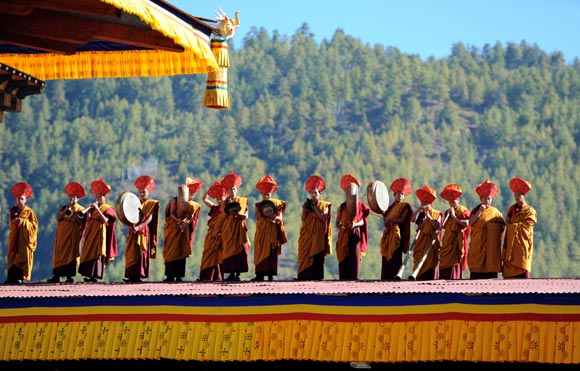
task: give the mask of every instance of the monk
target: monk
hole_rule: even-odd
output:
[[[203,195],[202,200],[209,209],[208,229],[205,237],[200,266],[200,281],[221,281],[223,278],[221,270],[222,258],[221,228],[225,215],[222,208],[222,204],[227,196],[227,189],[221,185],[217,180]]]
[[[402,265],[402,259],[403,253],[408,253],[409,248],[411,224],[411,218],[413,210],[410,204],[404,201],[405,196],[410,195],[412,188],[410,181],[405,178],[397,178],[392,183],[390,188],[393,193],[394,201],[383,214],[383,221],[384,229],[380,244],[381,248],[382,263],[381,270],[381,280],[393,280]]]
[[[447,184],[439,196],[448,202],[449,208],[445,213],[447,221],[443,227],[443,236],[440,250],[439,251],[439,279],[453,280],[462,278],[462,273],[467,267],[467,262],[468,242],[470,229],[469,222],[470,211],[464,206],[460,204],[460,199],[463,193],[461,187],[457,184]]]
[[[64,190],[68,197],[68,203],[59,208],[56,218],[56,232],[53,250],[52,268],[53,277],[47,280],[47,282],[56,283],[60,282],[60,277],[66,277],[65,282],[70,283],[74,282],[73,278],[77,273],[77,267],[80,261],[80,246],[85,224],[78,213],[85,208],[78,203],[78,200],[84,197],[87,194],[84,188],[79,182],[70,182],[66,185]]]
[[[143,278],[148,278],[150,270],[150,259],[156,258],[160,201],[150,198],[150,192],[155,189],[155,182],[153,178],[147,175],[142,175],[135,180],[135,186],[138,192],[141,204],[139,213],[140,219],[135,225],[129,226],[125,254],[125,282],[141,282]]]
[[[194,195],[202,188],[203,184],[198,178],[194,179],[187,177],[184,185],[187,186],[189,199],[181,201],[185,204],[180,206],[177,196],[170,200],[165,209],[164,240],[163,256],[165,268],[165,277],[164,282],[181,282],[185,276],[186,270],[186,260],[191,256],[197,223],[199,216],[201,205],[193,200]]]
[[[324,181],[320,176],[312,175],[307,180],[305,184],[305,189],[311,196],[302,206],[301,225],[298,244],[298,280],[324,280],[324,267],[326,256],[332,255],[332,228],[331,219],[332,215],[331,211],[332,203],[321,199],[322,192],[326,189],[326,185]]]
[[[248,254],[251,244],[249,239],[247,226],[248,210],[248,198],[238,196],[238,190],[242,183],[242,178],[237,174],[231,171],[222,179],[221,183],[227,190],[227,196],[225,200],[222,204],[225,214],[225,218],[223,222],[221,230],[222,248],[222,258],[223,256],[222,269],[223,273],[230,273],[225,279],[227,281],[241,281],[240,274],[249,271]]]
[[[349,216],[346,201],[341,204],[337,210],[336,227],[338,231],[338,236],[336,244],[336,253],[339,266],[339,280],[359,280],[360,276],[360,269],[362,258],[365,256],[368,243],[368,217],[370,213],[370,207],[357,197],[357,201],[355,206],[355,212],[353,216]],[[359,180],[351,174],[346,174],[341,179],[341,187],[347,197],[357,193],[361,184]]]
[[[505,224],[502,213],[498,209],[491,205],[492,199],[498,195],[498,187],[488,179],[476,187],[476,191],[480,198],[481,203],[471,210],[469,223],[471,226],[469,250],[467,259],[470,272],[470,279],[482,279],[497,278],[502,269],[501,254],[503,234],[505,228]]]
[[[96,201],[80,212],[84,217],[85,226],[84,231],[83,242],[78,272],[83,276],[85,282],[96,282],[103,277],[105,267],[118,256],[118,248],[115,230],[115,225],[117,217],[114,207],[106,202],[107,196],[111,191],[111,187],[102,178],[91,182],[91,190],[95,197]]]
[[[278,257],[282,252],[282,246],[288,241],[284,221],[284,214],[286,206],[286,201],[271,197],[278,187],[275,180],[269,174],[258,180],[256,187],[261,194],[262,200],[254,205],[256,220],[256,230],[254,236],[254,255],[255,277],[251,280],[258,281],[263,281],[267,275],[269,281],[273,281],[278,272]],[[269,205],[274,207],[266,207],[265,201]]]
[[[8,244],[7,265],[7,275],[6,284],[19,284],[31,279],[35,251],[37,247],[38,219],[33,209],[26,205],[27,200],[33,195],[33,189],[27,182],[19,182],[12,187],[11,192],[16,201],[16,205],[10,209]]]
[[[530,278],[533,253],[533,235],[534,227],[537,222],[537,217],[536,210],[526,202],[525,198],[527,193],[531,190],[532,186],[530,182],[519,177],[510,180],[510,188],[514,195],[515,203],[509,207],[506,213],[506,231],[502,253],[503,269],[502,274],[503,278]]]
[[[435,190],[424,184],[423,188],[416,190],[415,194],[421,203],[421,206],[411,215],[411,222],[416,223],[419,234],[413,251],[413,272],[415,280],[433,280],[438,278],[438,251],[440,247],[441,227],[443,223],[443,212],[433,208],[432,204],[437,199]]]

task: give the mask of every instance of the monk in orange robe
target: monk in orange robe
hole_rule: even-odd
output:
[[[480,279],[497,278],[502,269],[501,254],[503,234],[505,228],[505,224],[502,213],[496,208],[491,205],[492,199],[498,194],[498,187],[488,179],[476,187],[476,191],[480,198],[481,203],[470,211],[470,219],[469,223],[471,227],[470,237],[470,241],[467,260],[470,273],[470,279]]]
[[[5,283],[10,284],[16,284],[23,283],[23,280],[30,281],[31,277],[34,260],[34,253],[37,247],[38,219],[33,209],[26,205],[27,200],[33,195],[33,189],[27,182],[19,182],[14,185],[11,192],[15,199],[17,204],[10,209],[8,244],[7,265],[7,278]]]
[[[441,228],[443,221],[443,212],[432,208],[432,203],[437,199],[436,192],[434,189],[424,185],[423,188],[416,190],[416,195],[422,205],[412,214],[411,221],[417,224],[419,235],[415,243],[413,254],[413,275],[416,280],[433,280],[438,278],[438,251],[440,247]]]
[[[225,215],[222,208],[222,204],[227,196],[227,190],[217,180],[206,192],[202,198],[205,205],[210,209],[209,214],[208,227],[204,242],[200,266],[200,281],[219,281],[223,279],[221,269],[222,257],[221,228]]]
[[[223,259],[221,267],[223,273],[230,273],[225,279],[227,281],[241,281],[240,274],[249,271],[248,254],[251,244],[249,239],[247,226],[248,208],[248,199],[237,195],[238,190],[242,183],[242,178],[232,171],[222,179],[221,183],[227,190],[228,195],[226,199],[222,204],[225,213],[225,217],[221,227],[222,249],[222,257]]]
[[[255,204],[256,228],[254,236],[254,255],[255,277],[251,280],[258,281],[263,281],[266,275],[269,281],[273,281],[278,272],[278,257],[282,251],[282,246],[288,241],[284,221],[284,215],[286,204],[284,200],[272,198],[272,195],[278,187],[276,182],[271,176],[267,175],[257,181],[256,188],[261,192],[262,200]]]
[[[502,274],[503,278],[530,278],[533,253],[533,233],[534,227],[537,222],[537,217],[536,210],[531,206],[526,203],[525,196],[532,187],[530,182],[521,178],[517,177],[510,180],[510,188],[514,194],[515,203],[508,208],[506,215],[506,233],[502,252],[503,270]]]
[[[384,231],[380,241],[382,259],[381,276],[381,280],[393,280],[401,267],[403,253],[408,253],[410,239],[411,219],[413,212],[411,205],[404,201],[405,196],[411,193],[412,189],[411,183],[406,178],[398,178],[393,181],[390,187],[394,197],[394,201],[387,209],[383,215]]]
[[[339,266],[339,280],[358,280],[360,275],[360,267],[363,256],[365,256],[368,243],[368,217],[370,213],[370,206],[357,198],[353,217],[349,215],[346,201],[341,204],[337,210],[336,227],[338,231],[338,236],[336,244],[336,253]],[[341,187],[348,197],[357,193],[361,184],[360,181],[351,174],[346,174],[341,179]]]
[[[316,175],[312,175],[307,180],[305,184],[305,190],[312,196],[302,206],[301,225],[298,243],[298,280],[324,280],[324,271],[325,257],[332,254],[332,227],[331,220],[332,214],[331,210],[332,204],[329,202],[321,199],[321,193],[326,189],[326,185],[323,179]]]
[[[125,252],[125,282],[141,282],[143,278],[148,278],[150,270],[150,259],[156,259],[158,226],[159,218],[159,201],[149,197],[151,192],[155,187],[155,183],[153,178],[147,175],[144,175],[137,178],[135,182],[135,186],[138,192],[141,204],[140,209],[140,219],[135,225],[129,226]]]
[[[203,184],[198,178],[194,179],[187,177],[185,184],[188,188],[189,198],[184,205],[178,205],[178,198],[174,197],[167,205],[165,209],[164,239],[163,256],[165,268],[165,277],[164,282],[181,282],[185,276],[186,266],[186,259],[191,256],[197,223],[201,206],[191,198],[202,188]],[[178,209],[182,211],[184,215],[179,215]]]
[[[470,229],[469,222],[470,211],[464,206],[460,204],[460,199],[463,193],[461,187],[456,184],[448,184],[441,193],[441,197],[447,201],[450,207],[446,212],[446,222],[443,227],[443,236],[440,250],[439,251],[439,279],[453,280],[462,278],[462,273],[467,267],[467,260],[468,242]]]
[[[47,282],[56,283],[60,282],[60,277],[66,277],[66,282],[69,283],[75,282],[73,278],[76,275],[77,267],[80,261],[80,244],[85,225],[81,216],[77,213],[85,208],[78,204],[78,200],[85,196],[86,192],[83,186],[77,182],[69,182],[65,187],[65,192],[68,197],[68,203],[59,208],[56,218],[57,225],[53,250],[52,268],[53,277],[47,280]]]

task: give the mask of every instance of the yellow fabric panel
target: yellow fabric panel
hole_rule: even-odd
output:
[[[305,304],[276,305],[219,307],[155,305],[147,306],[97,306],[75,307],[42,307],[8,308],[0,310],[0,317],[33,316],[57,315],[62,316],[79,315],[83,316],[90,315],[154,314],[156,313],[182,315],[212,315],[219,316],[284,314],[299,313],[346,315],[363,316],[372,321],[372,315],[406,315],[460,313],[468,313],[473,315],[534,313],[551,315],[558,314],[567,315],[580,313],[580,306],[576,305],[511,304],[490,306],[455,303],[443,304],[404,306],[332,306]]]
[[[219,69],[210,51],[209,57],[200,56],[195,51],[187,50],[181,53],[176,53],[157,50],[133,50],[129,51],[113,51],[103,52],[93,51],[77,53],[73,55],[48,54],[2,54],[2,62],[42,80],[109,78],[168,76],[183,74],[205,74]]]
[[[378,322],[345,322],[298,320],[294,321],[233,322],[175,322],[155,321],[115,322],[107,321],[0,324],[0,354],[3,360],[69,360],[92,359],[157,359],[230,361],[281,360],[303,360],[349,362],[454,361],[489,362],[526,362],[570,364],[580,363],[580,322],[503,321],[487,322],[450,320],[436,321],[382,323]]]

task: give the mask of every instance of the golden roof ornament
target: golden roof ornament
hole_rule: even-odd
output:
[[[218,7],[218,10],[215,12],[217,17],[215,21],[219,24],[219,28],[215,31],[217,31],[218,35],[226,39],[232,38],[239,27],[239,11],[236,11],[233,19],[228,17],[226,13],[222,9]]]

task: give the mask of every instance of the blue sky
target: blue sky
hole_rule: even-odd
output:
[[[477,47],[480,51],[485,44],[489,44],[527,41],[531,45],[536,45],[547,53],[562,51],[567,62],[571,63],[575,57],[580,58],[580,1],[576,0],[362,0],[355,1],[305,0],[220,0],[165,0],[194,16],[216,19],[215,11],[220,7],[231,18],[236,11],[240,11],[240,28],[234,38],[234,44],[241,48],[243,39],[253,26],[266,29],[270,35],[276,30],[282,35],[292,36],[303,23],[307,23],[316,40],[330,39],[339,28],[347,34],[371,45],[380,44],[386,47],[392,46],[407,54],[417,54],[424,60],[431,56],[441,58],[450,55],[453,44],[462,42],[469,47]]]

